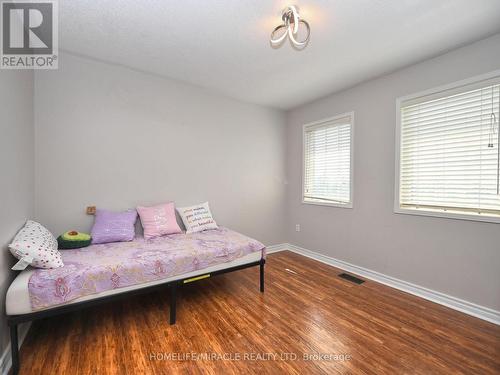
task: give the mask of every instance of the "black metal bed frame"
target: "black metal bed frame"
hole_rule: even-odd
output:
[[[171,326],[176,323],[176,310],[177,290],[178,286],[212,277],[218,275],[256,266],[260,266],[260,292],[264,292],[264,271],[265,259],[263,258],[259,261],[253,262],[194,276],[154,285],[121,293],[66,305],[31,313],[18,315],[7,315],[7,322],[10,329],[12,364],[12,375],[18,374],[20,362],[19,356],[18,333],[18,324],[37,320],[58,315],[80,310],[112,301],[135,295],[145,294],[168,286],[170,289],[170,318],[169,322]]]

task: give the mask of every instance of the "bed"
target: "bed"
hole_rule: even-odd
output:
[[[29,268],[18,274],[8,289],[6,297],[6,306],[7,320],[10,327],[12,348],[17,348],[17,324],[24,322],[31,321],[80,309],[135,294],[146,293],[156,289],[168,287],[170,291],[170,324],[176,324],[176,291],[178,286],[212,277],[216,275],[254,266],[260,266],[260,292],[264,291],[265,246],[258,241],[226,228],[219,229],[190,234],[176,234],[148,240],[138,236],[134,241],[89,246],[85,248],[61,251],[65,267],[54,269],[37,269]],[[19,366],[19,355],[17,350],[12,349],[12,363],[13,373],[17,373]]]

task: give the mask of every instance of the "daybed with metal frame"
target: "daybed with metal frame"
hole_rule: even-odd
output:
[[[168,287],[170,291],[170,325],[175,324],[176,320],[177,289],[185,284],[199,281],[219,275],[252,267],[259,266],[260,272],[260,292],[264,292],[264,280],[265,248],[257,252],[234,260],[230,262],[223,263],[202,269],[151,282],[131,286],[84,297],[59,305],[40,310],[29,312],[22,308],[16,307],[14,301],[19,300],[15,289],[22,289],[25,294],[29,278],[29,270],[22,271],[12,283],[8,291],[6,304],[7,316],[7,322],[10,329],[12,364],[12,374],[18,374],[20,363],[18,344],[18,324],[34,321],[91,307],[123,298],[146,293]],[[260,259],[256,257],[260,255]]]

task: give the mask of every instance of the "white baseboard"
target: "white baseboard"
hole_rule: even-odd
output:
[[[289,249],[291,245],[287,243],[283,243],[281,244],[280,244],[269,246],[266,247],[266,254],[269,254],[281,251],[287,250]]]
[[[271,253],[285,250],[289,250],[296,253],[335,267],[383,284],[425,299],[448,307],[453,309],[495,324],[500,326],[500,311],[498,311],[433,290],[402,280],[368,269],[309,250],[290,244],[285,243],[268,247],[268,253]]]
[[[5,349],[0,359],[0,375],[7,375],[10,370],[12,365],[11,350],[11,345],[10,342]],[[31,325],[31,322],[20,325],[18,329],[19,329],[18,336],[19,346],[20,348],[25,339],[29,329]]]

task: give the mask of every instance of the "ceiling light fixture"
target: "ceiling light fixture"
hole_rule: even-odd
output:
[[[280,46],[287,36],[288,36],[293,46],[301,49],[305,47],[309,41],[310,33],[310,27],[307,21],[301,19],[296,6],[291,5],[283,10],[282,15],[283,24],[279,25],[272,31],[270,39],[271,45],[274,47]],[[304,40],[300,41],[296,39],[299,31],[299,27],[302,22],[306,29],[306,34]],[[281,30],[283,34],[279,34]]]

